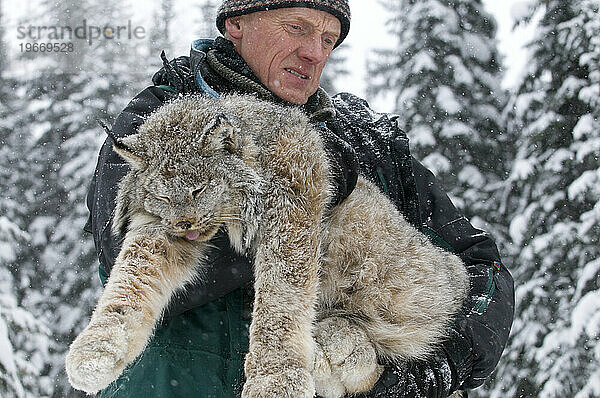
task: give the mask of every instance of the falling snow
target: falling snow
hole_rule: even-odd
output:
[[[600,95],[600,17],[598,0],[512,0],[508,2],[472,0],[383,0],[376,2],[353,0],[353,27],[346,44],[337,50],[324,76],[328,91],[349,91],[367,98],[375,110],[399,114],[398,123],[408,133],[413,153],[437,175],[462,211],[496,238],[501,253],[516,282],[516,315],[508,347],[493,376],[473,396],[490,397],[563,397],[590,398],[600,396]],[[171,4],[171,9],[108,0],[100,3],[87,1],[41,2],[2,1],[0,40],[0,323],[0,397],[82,397],[69,387],[63,370],[66,347],[87,322],[100,289],[97,256],[91,236],[82,231],[88,217],[84,200],[105,135],[95,119],[111,124],[130,97],[150,83],[150,77],[161,65],[160,50],[165,49],[169,58],[184,54],[199,30],[213,34],[212,12],[204,1],[163,2]],[[46,25],[66,22],[66,15],[77,21],[128,21],[145,27],[147,35],[144,41],[100,42],[68,54],[20,52],[16,38],[18,24]]]

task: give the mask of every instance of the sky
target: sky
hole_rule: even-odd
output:
[[[506,72],[503,82],[503,86],[508,89],[514,88],[519,84],[521,76],[526,67],[527,59],[527,53],[524,47],[526,43],[530,41],[535,32],[536,24],[534,23],[527,26],[514,26],[514,20],[524,13],[527,9],[527,4],[531,1],[517,0],[483,0],[485,7],[496,19],[498,23],[498,29],[497,36],[500,53],[504,56],[503,62]]]

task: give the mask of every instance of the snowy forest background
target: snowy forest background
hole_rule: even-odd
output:
[[[356,57],[347,43],[338,50],[323,81],[330,92],[345,91],[344,76],[360,62],[365,69],[364,80],[368,101],[391,108],[410,137],[414,154],[438,175],[454,201],[474,223],[493,234],[516,281],[516,316],[509,344],[495,374],[473,395],[483,397],[600,397],[600,0],[525,0],[513,15],[518,26],[532,26],[534,34],[527,46],[527,65],[514,89],[504,90],[500,84],[506,72],[495,38],[497,23],[479,0],[376,0],[386,8],[386,29],[392,40],[379,50],[373,37],[374,49],[366,58]],[[149,77],[160,65],[158,54],[164,48],[170,58],[182,53],[173,0],[163,0],[148,8],[113,0],[100,2],[86,0],[38,1],[27,9],[19,25],[76,26],[85,18],[89,24],[131,20],[146,27],[147,40],[100,40],[89,45],[77,45],[74,52],[60,55],[18,51],[15,27],[7,31],[5,1],[0,3],[0,397],[83,397],[68,386],[63,369],[65,351],[76,334],[85,326],[100,289],[97,261],[91,236],[82,231],[87,218],[85,196],[104,134],[94,119],[113,120],[129,99],[150,82]],[[213,19],[217,1],[189,0],[196,36],[214,36]]]

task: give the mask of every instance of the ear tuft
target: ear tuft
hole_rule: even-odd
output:
[[[104,121],[98,118],[96,118],[97,123],[103,128],[108,136],[112,141],[113,143],[116,141],[116,137],[114,136],[113,132]]]

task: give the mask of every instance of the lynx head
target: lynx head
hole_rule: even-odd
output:
[[[154,217],[169,235],[191,241],[202,241],[210,239],[223,225],[227,228],[231,242],[238,251],[243,252],[250,247],[256,231],[259,197],[262,192],[263,182],[256,169],[256,149],[251,139],[231,121],[236,118],[207,106],[207,100],[192,97],[175,101],[162,107],[149,117],[136,134],[114,141],[114,148],[131,166],[131,170],[120,186],[114,225],[115,230],[120,231],[131,218],[131,212],[140,212]]]

